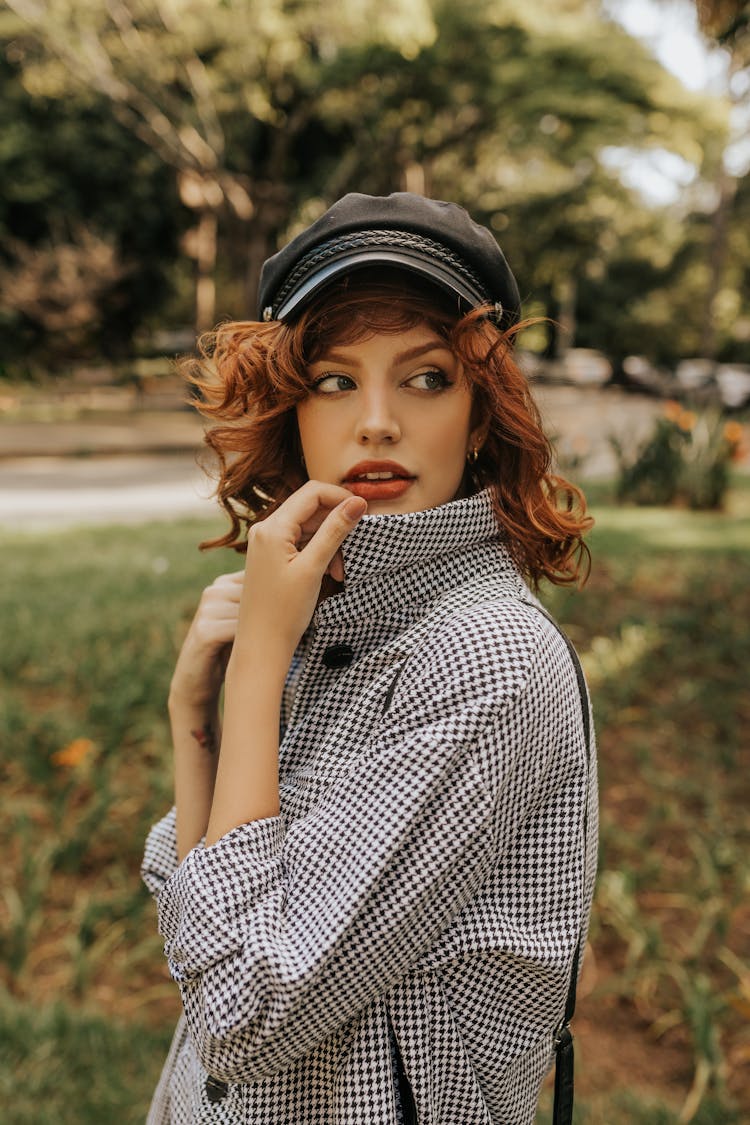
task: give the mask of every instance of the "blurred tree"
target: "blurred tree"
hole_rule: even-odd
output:
[[[725,129],[721,108],[709,98],[690,94],[620,27],[604,18],[595,0],[540,0],[523,8],[510,0],[411,0],[351,0],[333,13],[314,0],[115,0],[7,0],[24,29],[12,39],[27,93],[51,106],[78,96],[106,100],[115,118],[174,178],[183,204],[197,217],[182,246],[197,262],[197,321],[204,328],[214,320],[215,260],[224,281],[245,272],[244,293],[227,283],[221,313],[246,316],[252,308],[259,264],[277,245],[347,189],[381,192],[404,188],[459,200],[498,233],[519,275],[523,292],[539,310],[572,322],[586,279],[601,280],[636,228],[652,233],[641,238],[638,253],[661,255],[659,220],[605,168],[599,155],[607,146],[664,147],[699,167],[705,160],[710,138]]]
[[[655,235],[653,252],[659,254],[658,219],[636,194],[628,192],[600,160],[607,146],[668,149],[700,168],[713,138],[725,131],[724,109],[712,99],[690,93],[619,26],[600,17],[597,5],[585,2],[552,3],[543,1],[525,8],[503,1],[476,6],[471,19],[464,9],[445,4],[435,9],[439,34],[433,46],[424,50],[414,64],[422,69],[405,101],[411,106],[422,89],[431,102],[455,98],[455,111],[442,115],[455,122],[454,135],[434,152],[423,152],[441,122],[441,115],[425,106],[421,117],[431,123],[418,153],[428,187],[437,194],[456,195],[498,234],[518,273],[524,294],[533,296],[564,330],[550,341],[552,351],[574,339],[578,289],[588,277],[599,283],[634,226],[646,227]]]
[[[536,298],[541,311],[568,321],[568,339],[573,337],[578,281],[590,275],[601,277],[637,213],[652,232],[660,225],[650,209],[603,166],[599,155],[606,146],[666,148],[700,168],[714,137],[725,133],[725,112],[716,100],[689,92],[640,44],[600,14],[598,5],[585,0],[541,1],[523,8],[507,0],[477,0],[461,5],[433,0],[434,37],[410,58],[381,43],[342,51],[332,62],[327,87],[318,98],[319,113],[329,131],[338,125],[346,156],[332,164],[310,160],[308,182],[327,201],[350,188],[380,192],[406,187],[460,201],[497,232],[519,275],[523,294]]]
[[[740,181],[747,178],[750,162],[747,151],[750,140],[750,8],[745,0],[694,0],[700,26],[706,37],[728,53],[726,94],[731,106],[732,129],[727,149],[717,167],[715,182],[716,199],[709,231],[707,283],[707,314],[700,344],[700,354],[716,359],[721,348],[722,322],[732,304],[743,304],[742,299],[733,303],[732,294],[739,296],[737,290],[730,287],[728,274],[737,273],[737,256],[730,254],[730,241],[735,230],[741,239],[743,228],[736,222],[735,203]],[[744,293],[745,299],[750,292],[745,285]],[[740,325],[740,339],[745,332]]]
[[[715,240],[718,244],[714,256],[712,281],[716,295],[713,302],[713,324],[717,323],[731,304],[731,293],[737,294],[737,308],[731,309],[732,335],[744,353],[743,358],[750,362],[750,321],[747,310],[750,305],[750,242],[748,238],[750,202],[750,160],[746,157],[750,142],[750,10],[746,2],[738,0],[700,0],[698,7],[699,20],[705,33],[715,39],[730,55],[729,78],[729,95],[732,103],[735,132],[733,149],[744,148],[744,158],[739,168],[730,153],[722,166],[723,175],[714,226],[719,228]],[[731,287],[731,277],[725,277],[725,262],[729,255],[730,242],[733,250],[726,272],[735,274],[736,287]],[[712,352],[716,350],[715,338],[708,341]]]
[[[329,59],[345,42],[374,40],[397,42],[404,52],[416,51],[432,30],[428,9],[423,3],[384,3],[380,0],[355,0],[326,18],[319,4],[310,0],[226,0],[218,5],[211,0],[110,0],[106,5],[80,0],[8,0],[8,4],[30,29],[23,77],[28,90],[54,98],[84,87],[109,98],[114,115],[176,172],[181,201],[196,214],[196,225],[183,246],[197,264],[196,327],[202,331],[214,322],[218,216],[226,208],[248,225],[251,263],[255,268],[265,255],[271,235],[290,206],[285,180],[289,156],[316,110],[315,99]],[[238,132],[251,138],[251,163],[227,149],[227,136],[237,115],[244,117],[246,127]]]
[[[0,146],[0,324],[3,364],[27,365],[35,357],[59,366],[73,356],[99,354],[110,358],[131,350],[133,331],[154,306],[162,303],[170,288],[169,275],[178,247],[181,209],[169,176],[151,151],[113,122],[108,103],[87,90],[61,100],[32,97],[18,79],[20,46],[6,20],[0,26]]]
[[[727,48],[742,54],[746,60],[750,62],[750,9],[746,0],[695,0],[700,24],[705,33]]]

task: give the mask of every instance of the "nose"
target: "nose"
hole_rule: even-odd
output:
[[[361,408],[356,425],[356,440],[361,445],[377,445],[383,443],[393,444],[401,439],[401,430],[394,407],[391,396],[386,389],[376,389],[362,395]]]

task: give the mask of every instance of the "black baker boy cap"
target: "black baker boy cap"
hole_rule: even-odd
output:
[[[422,276],[458,299],[459,306],[465,310],[487,303],[494,307],[493,318],[504,329],[516,323],[520,316],[520,299],[517,285],[501,249],[489,230],[473,221],[461,206],[399,191],[383,198],[357,193],[347,194],[262,266],[259,290],[259,320],[286,320],[301,312],[316,293],[341,275],[377,265],[390,265]]]

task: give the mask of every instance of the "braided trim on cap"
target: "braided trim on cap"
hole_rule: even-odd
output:
[[[487,302],[491,300],[485,286],[463,260],[442,244],[429,238],[404,231],[382,230],[369,230],[340,236],[312,249],[300,259],[279,290],[274,303],[274,309],[279,308],[305,277],[332,258],[347,250],[366,249],[373,246],[381,246],[389,248],[413,250],[435,258],[448,267],[478,292],[486,295]]]

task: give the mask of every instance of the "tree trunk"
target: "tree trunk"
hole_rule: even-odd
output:
[[[256,309],[261,268],[264,262],[273,252],[273,247],[271,243],[271,232],[266,223],[256,220],[251,223],[249,230],[247,267],[245,277],[245,309],[243,315],[249,319],[254,319],[259,315]]]
[[[215,275],[217,256],[217,240],[218,216],[213,209],[203,209],[200,213],[196,235],[196,260],[197,261],[195,311],[196,332],[200,334],[214,327],[216,311],[216,294]]]
[[[718,298],[723,285],[728,251],[729,224],[737,190],[737,177],[728,170],[722,157],[716,178],[717,204],[711,219],[711,232],[708,253],[709,278],[706,298],[706,312],[701,335],[701,355],[712,360],[716,359],[719,348],[717,325]],[[746,96],[744,85],[739,91],[732,81],[744,68],[740,50],[730,48],[731,53],[727,78],[727,94],[734,110],[742,106]],[[708,17],[716,19],[719,15],[718,5],[708,5],[707,12]],[[746,132],[743,139],[747,140]]]
[[[423,164],[416,162],[411,162],[405,167],[403,175],[404,190],[411,193],[424,196],[427,194],[427,189],[425,169]]]
[[[575,279],[569,275],[558,280],[555,289],[555,296],[558,309],[557,321],[558,327],[555,338],[555,358],[562,358],[566,351],[574,345],[576,330],[576,310],[577,288]]]
[[[702,356],[712,360],[716,359],[719,346],[716,319],[717,299],[722,287],[728,248],[728,228],[737,186],[737,180],[722,165],[717,178],[718,201],[711,220],[711,235],[709,247],[709,276],[705,315],[701,337],[700,351]]]

